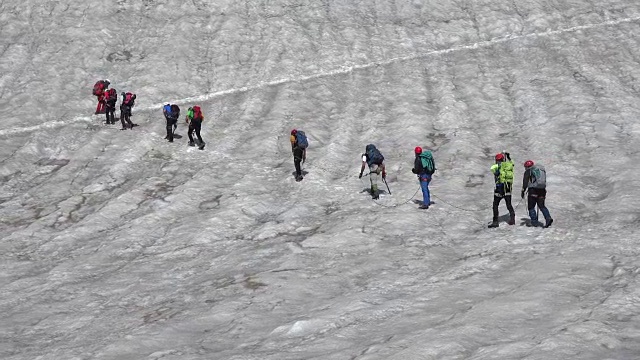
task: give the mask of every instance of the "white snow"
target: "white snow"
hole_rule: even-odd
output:
[[[628,0],[590,1],[310,1],[306,0],[186,2],[175,0],[148,0],[137,2],[7,0],[0,4],[0,359],[230,359],[235,360],[354,359],[621,359],[640,359],[639,155],[640,3]],[[491,216],[493,155],[507,149],[516,161],[516,225],[487,229]],[[556,222],[548,229],[525,227],[526,205],[519,197],[523,162],[529,158],[546,166],[548,178],[548,207]],[[103,115],[94,116],[93,82],[108,77],[113,88],[138,94],[132,120],[141,125],[130,131],[103,124]],[[184,137],[167,144],[161,107],[168,102],[204,108],[204,152],[187,146],[186,125],[181,121],[176,132]],[[385,154],[390,190],[374,203],[365,191],[368,179],[358,180],[361,152],[372,142]],[[431,186],[434,203],[428,211],[418,210],[419,185],[411,170],[415,145],[432,149],[438,169]],[[303,182],[296,183],[288,138],[291,128],[304,129],[310,141]]]

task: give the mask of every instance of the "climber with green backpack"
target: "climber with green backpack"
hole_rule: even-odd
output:
[[[493,220],[489,227],[490,228],[498,227],[498,208],[500,201],[504,198],[510,216],[508,222],[509,225],[515,225],[515,212],[511,201],[512,197],[511,194],[513,186],[514,174],[514,162],[512,161],[508,152],[504,152],[496,155],[495,158],[495,164],[491,166],[491,171],[494,176],[495,184],[493,207]]]
[[[418,175],[423,195],[423,202],[419,208],[422,209],[428,209],[430,205],[430,192],[428,186],[436,169],[434,160],[431,152],[427,150],[424,150],[420,147],[416,147],[414,150],[415,155],[414,168],[411,169],[413,173]]]

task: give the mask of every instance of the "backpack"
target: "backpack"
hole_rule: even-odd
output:
[[[93,91],[93,95],[95,96],[99,96],[99,95],[102,91],[104,88],[104,82],[101,80],[94,84]]]
[[[135,95],[129,92],[127,92],[124,97],[123,102],[123,104],[127,105],[132,107],[134,104],[134,99]]]
[[[384,162],[384,157],[377,148],[372,144],[366,145],[366,149],[367,163],[370,168],[372,164],[380,165]]]
[[[203,115],[200,107],[198,106],[194,106],[193,109],[193,119],[196,120],[202,121],[203,119]]]
[[[172,117],[176,119],[178,119],[180,114],[180,109],[178,105],[177,105],[174,104],[170,106],[170,112]]]
[[[298,147],[302,149],[306,149],[308,146],[308,141],[304,131],[298,130],[296,133],[295,138],[296,136],[296,143]]]
[[[431,151],[424,151],[418,156],[420,157],[423,169],[429,174],[433,174],[435,170],[435,166]]]
[[[112,88],[107,91],[107,100],[110,101],[117,101],[117,93],[116,89]]]
[[[171,114],[171,106],[170,104],[166,104],[165,106],[164,104],[163,111],[166,116],[170,116]]]
[[[512,184],[514,180],[514,163],[511,161],[504,161],[500,163],[499,168],[500,175],[499,178],[499,183],[510,183]]]
[[[532,188],[545,189],[546,187],[546,171],[543,165],[534,165],[531,169],[530,174],[529,183],[528,187]]]

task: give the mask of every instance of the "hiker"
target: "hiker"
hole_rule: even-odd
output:
[[[308,140],[303,130],[292,129],[290,139],[294,159],[295,173],[296,173],[295,178],[298,182],[302,180],[303,176],[301,168],[301,161],[303,165],[306,160],[306,150],[308,146]]]
[[[96,109],[95,114],[101,114],[105,113],[105,108],[106,102],[105,97],[105,93],[111,82],[107,79],[103,80],[100,80],[94,84],[93,91],[93,95],[98,98],[98,103]]]
[[[174,133],[177,127],[177,122],[179,118],[180,113],[180,109],[178,105],[172,104],[166,104],[163,108],[163,112],[166,119],[166,126],[167,134],[165,138],[169,142],[173,142],[174,137]]]
[[[536,165],[532,160],[528,160],[524,163],[525,171],[523,177],[523,183],[521,195],[523,199],[526,191],[528,194],[527,199],[529,216],[531,220],[530,226],[542,226],[542,224],[538,222],[538,215],[535,209],[536,205],[545,218],[545,222],[544,227],[547,228],[551,226],[553,221],[548,210],[545,205],[546,191],[546,171],[543,165]]]
[[[198,140],[198,145],[200,150],[204,150],[205,144],[200,133],[201,129],[201,125],[204,119],[200,106],[194,106],[189,108],[187,112],[186,121],[189,126],[188,133],[189,141],[188,146],[195,146],[193,135],[194,131],[196,135]]]
[[[508,152],[503,153],[500,153],[495,156],[495,164],[491,166],[491,171],[494,176],[495,186],[493,204],[493,220],[489,227],[490,228],[498,227],[498,207],[501,200],[504,199],[510,216],[508,222],[509,225],[515,225],[515,212],[511,203],[514,174],[513,175],[514,164]]]
[[[419,208],[422,209],[428,209],[430,205],[430,192],[428,186],[436,169],[433,157],[431,152],[427,150],[424,150],[420,147],[416,147],[414,150],[415,155],[414,168],[412,168],[412,172],[417,175],[420,183],[423,195],[423,201]]]
[[[112,88],[106,91],[105,96],[105,101],[106,103],[105,108],[106,120],[106,124],[115,124],[115,114],[117,99],[117,93],[116,89]]]
[[[359,177],[361,180],[366,164],[369,168],[369,174],[371,186],[370,191],[373,200],[379,199],[378,177],[381,173],[383,181],[386,179],[386,174],[383,156],[374,144],[370,144],[365,147],[365,152],[362,156],[362,163]]]
[[[128,126],[131,130],[134,126],[138,125],[133,123],[130,119],[132,112],[132,108],[135,104],[136,95],[130,92],[121,92],[122,100],[120,107],[120,118],[122,126],[122,130],[126,130]]]

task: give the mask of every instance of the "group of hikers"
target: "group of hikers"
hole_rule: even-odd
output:
[[[200,150],[204,150],[205,144],[201,136],[201,127],[204,117],[202,110],[200,106],[194,106],[188,108],[185,120],[188,125],[189,146],[196,146],[196,139],[194,139],[193,134],[195,133],[197,140],[197,144]],[[165,137],[169,142],[173,142],[180,113],[180,109],[178,105],[174,104],[166,104],[163,108],[163,113],[166,120],[166,128],[167,134]]]
[[[98,103],[96,109],[95,114],[106,114],[106,124],[115,124],[115,112],[118,95],[116,89],[112,88],[108,88],[111,82],[107,79],[96,82],[93,88],[93,95],[98,98]],[[135,104],[136,95],[130,92],[121,92],[120,119],[122,126],[122,130],[131,129],[138,125],[131,122],[132,109]]]
[[[96,109],[95,114],[106,114],[106,124],[115,124],[115,109],[118,98],[116,89],[109,87],[111,83],[108,79],[104,79],[95,83],[92,94],[98,98],[98,103]],[[194,132],[197,139],[197,144],[200,150],[204,150],[205,144],[201,136],[201,127],[204,117],[200,106],[194,106],[189,108],[185,119],[188,124],[188,128],[189,146],[196,146],[196,140],[193,136]],[[131,122],[132,109],[135,104],[136,95],[130,92],[122,92],[121,96],[120,115],[120,119],[122,126],[122,130],[131,129],[138,125]],[[173,143],[175,132],[180,114],[180,109],[178,105],[174,104],[166,104],[163,108],[163,113],[165,117],[167,134],[164,138]]]
[[[531,159],[524,162],[525,171],[523,175],[521,197],[522,199],[527,193],[528,212],[530,219],[529,226],[541,226],[547,228],[551,226],[553,221],[548,210],[545,205],[546,191],[546,171],[543,165],[535,164]],[[514,175],[514,164],[508,151],[495,155],[495,163],[491,166],[490,170],[494,177],[495,183],[493,205],[493,222],[487,227],[494,228],[499,227],[499,204],[504,198],[509,214],[508,225],[515,225],[515,211],[511,203]],[[418,208],[428,210],[431,204],[429,185],[436,170],[435,162],[431,151],[416,146],[414,150],[415,158],[412,173],[417,175],[422,191],[423,199]],[[386,184],[386,173],[384,157],[374,144],[367,144],[362,155],[362,163],[359,175],[360,180],[367,166],[369,170],[370,194],[374,200],[379,199],[380,193],[378,182],[380,177]],[[296,181],[301,181],[303,177],[300,165],[306,161],[306,150],[308,146],[308,141],[304,132],[298,129],[292,129],[290,138],[296,174]],[[545,218],[545,224],[539,223],[536,205]]]
[[[546,172],[545,167],[530,160],[524,162],[525,171],[523,175],[521,199],[527,194],[528,212],[531,226],[541,226],[548,228],[554,221],[545,205],[546,191]],[[488,228],[495,228],[499,226],[499,204],[504,199],[509,215],[508,225],[515,225],[515,211],[511,202],[514,177],[514,163],[507,151],[495,155],[495,163],[489,168],[494,177],[495,185],[493,203],[493,219]],[[374,200],[380,199],[379,178],[386,184],[386,173],[383,154],[372,144],[367,144],[363,153],[359,178],[362,179],[366,166],[369,170],[370,194]],[[429,209],[431,203],[429,185],[436,170],[433,153],[421,147],[414,148],[415,159],[412,172],[418,176],[423,196],[419,209]],[[106,113],[106,124],[115,124],[115,108],[118,94],[114,88],[109,89],[110,80],[100,80],[95,84],[93,94],[98,97],[97,114]],[[306,151],[309,144],[305,132],[296,128],[290,131],[290,141],[294,159],[295,181],[303,181],[302,165],[306,160]],[[201,151],[206,146],[200,134],[204,117],[200,106],[188,107],[185,120],[188,124],[189,147],[197,145]],[[166,121],[166,140],[173,143],[181,108],[175,104],[167,104],[162,108]],[[122,92],[122,101],[120,107],[120,118],[123,130],[136,126],[130,119],[136,96],[129,92]],[[545,224],[539,223],[536,205],[545,218]],[[197,139],[193,137],[194,132]]]

